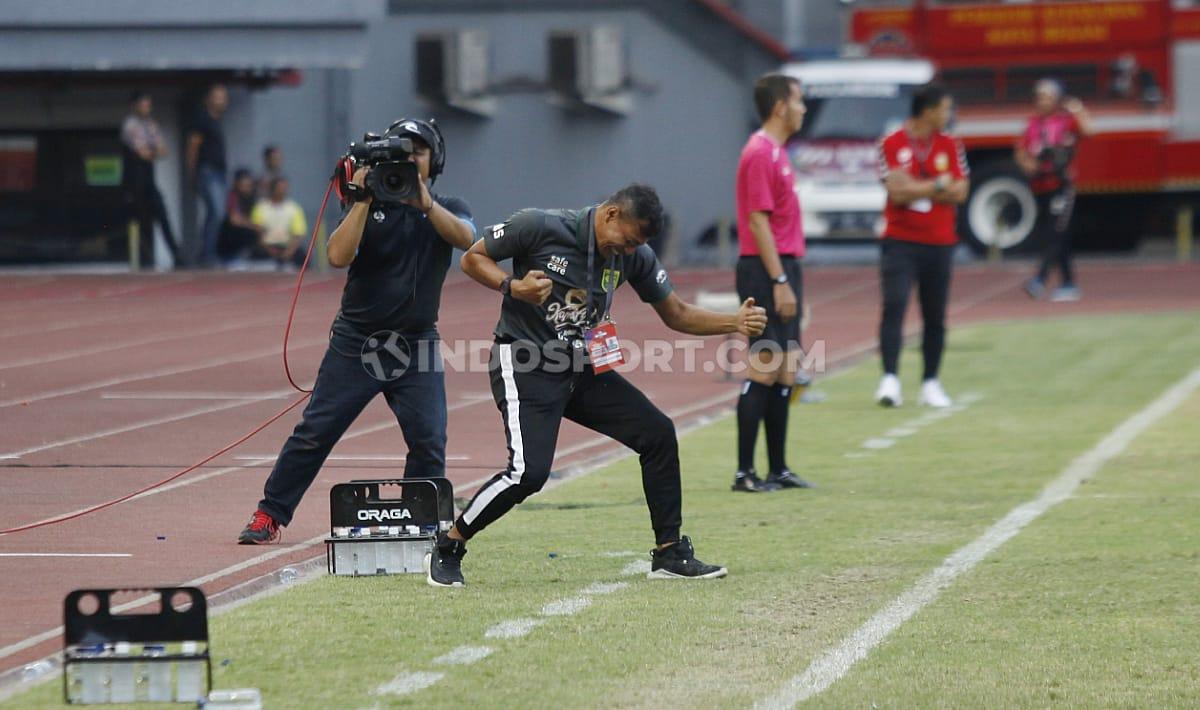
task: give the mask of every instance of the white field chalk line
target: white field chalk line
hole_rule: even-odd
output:
[[[487,639],[511,639],[525,636],[538,626],[545,623],[546,619],[532,618],[521,618],[499,622],[489,628],[483,636]]]
[[[128,558],[133,556],[129,553],[47,553],[27,552],[25,553],[0,553],[0,558]]]
[[[642,559],[633,561],[626,565],[621,571],[621,575],[628,576],[642,574],[648,574],[651,570],[651,561]]]
[[[887,431],[883,437],[868,438],[861,443],[860,448],[868,450],[881,450],[889,448],[896,444],[896,439],[916,434],[926,425],[963,411],[971,405],[983,398],[979,393],[971,392],[961,396],[957,402],[948,408],[934,410],[908,422]]]
[[[464,645],[456,648],[434,659],[432,663],[438,665],[469,665],[485,658],[493,652],[492,648],[484,646],[470,646]]]
[[[573,615],[586,608],[591,604],[591,599],[586,596],[578,596],[549,602],[543,606],[539,613],[543,616],[564,616]]]
[[[1082,482],[1095,474],[1108,462],[1119,455],[1142,433],[1179,406],[1200,387],[1200,367],[1170,387],[1150,404],[1121,423],[1092,448],[1076,458],[1034,499],[1015,508],[976,539],[953,553],[937,568],[920,579],[915,584],[838,645],[828,650],[815,660],[804,673],[793,678],[776,694],[757,703],[755,707],[762,709],[787,708],[821,693],[846,674],[854,664],[864,658],[902,624],[931,602],[958,577],[972,568],[1029,524],[1058,504],[1071,497]]]
[[[0,408],[4,408],[81,393],[127,383],[158,378],[251,361],[267,357],[278,357],[281,351],[279,345],[270,348],[244,352],[236,355],[196,362],[186,365],[163,368],[138,374],[114,377],[70,387],[42,392],[0,401]],[[291,352],[327,343],[328,337],[291,342],[289,346]]]
[[[378,687],[373,693],[379,695],[406,695],[430,687],[444,677],[444,673],[436,672],[416,672],[414,673],[401,673],[389,682]]]
[[[176,422],[195,417],[245,406],[272,398],[273,394],[253,400],[238,400],[199,408],[173,415],[145,420],[116,428],[94,432],[90,434],[63,439],[3,454],[4,457],[19,457],[64,446],[77,444],[157,426]],[[289,392],[287,390],[280,390],[277,394]]]

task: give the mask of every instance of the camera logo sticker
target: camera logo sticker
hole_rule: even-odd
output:
[[[656,277],[656,281],[659,285],[666,283],[668,277],[667,273],[664,269],[660,269],[657,273]]]
[[[366,339],[360,353],[360,359],[366,372],[373,378],[379,381],[394,381],[405,373],[411,362],[411,349],[406,339],[395,331],[378,331]]]
[[[385,221],[386,215],[381,209],[377,209],[372,216],[376,222],[381,223]]]

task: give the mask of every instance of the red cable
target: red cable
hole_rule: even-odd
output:
[[[318,213],[304,262],[300,269],[286,324],[283,345],[283,360],[285,373],[291,386],[304,395],[236,441],[196,463],[160,481],[128,494],[84,509],[73,513],[25,525],[0,530],[0,536],[17,533],[61,523],[88,515],[122,503],[147,492],[163,486],[196,469],[240,445],[302,403],[308,400],[312,393],[310,389],[303,388],[296,384],[291,374],[287,357],[287,345],[305,272],[309,263],[326,206],[334,184],[333,179],[327,188]]]

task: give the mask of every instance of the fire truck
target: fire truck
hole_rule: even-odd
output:
[[[953,131],[963,140],[972,172],[972,193],[960,213],[960,235],[978,250],[1016,250],[1031,246],[1036,202],[1013,158],[1013,148],[1031,113],[1034,83],[1046,76],[1062,82],[1068,95],[1082,99],[1092,115],[1095,134],[1081,142],[1076,159],[1078,195],[1074,239],[1082,248],[1133,248],[1143,234],[1168,231],[1176,211],[1200,199],[1200,3],[1193,0],[1120,0],[1003,2],[995,0],[916,0],[854,9],[850,22],[851,39],[858,51],[872,57],[916,57],[932,62],[938,79],[955,96],[958,108]]]

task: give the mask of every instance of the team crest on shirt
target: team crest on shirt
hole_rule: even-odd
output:
[[[604,290],[615,289],[620,283],[621,271],[607,268],[602,272],[601,287]],[[610,285],[610,280],[612,281],[611,286]]]
[[[900,148],[897,153],[897,158],[900,163],[904,164],[908,163],[912,160],[913,154],[912,149],[906,146]]]
[[[382,210],[377,209],[373,214],[373,218],[377,223],[381,223],[385,221],[386,216]]]
[[[564,276],[567,270],[568,261],[565,257],[557,256],[551,256],[546,268],[549,270]]]
[[[939,172],[946,172],[949,168],[949,158],[947,154],[942,151],[935,156],[935,170]]]

